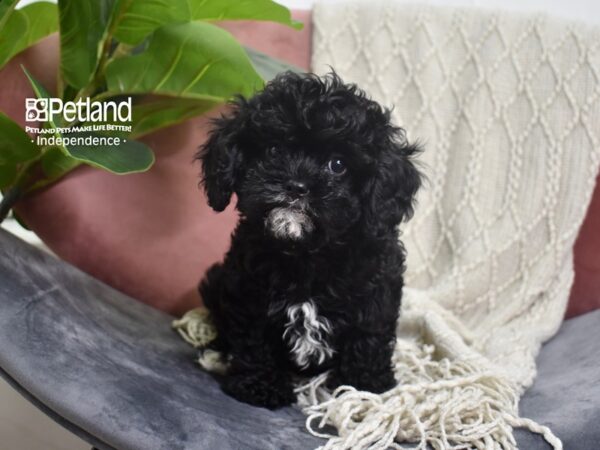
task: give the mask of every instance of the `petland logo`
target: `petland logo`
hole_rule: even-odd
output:
[[[26,132],[37,135],[35,141],[38,146],[97,146],[103,148],[107,146],[118,146],[127,140],[122,138],[122,133],[131,133],[132,107],[132,98],[128,98],[119,102],[111,101],[104,102],[92,101],[88,98],[65,102],[58,98],[50,98],[44,99],[26,98],[26,122],[37,122],[50,123],[55,126],[30,127],[26,126]],[[62,120],[55,119],[62,116]]]
[[[92,101],[88,98],[84,99],[80,99],[76,102],[72,101],[64,102],[59,98],[40,99],[34,98],[26,98],[26,121],[30,122],[35,121],[45,122],[56,116],[61,114],[65,121],[69,123],[77,121],[81,123],[94,122],[98,123],[111,122],[116,122],[127,123],[131,122],[132,106],[132,101],[130,96],[127,100],[117,103],[113,101],[106,102]]]

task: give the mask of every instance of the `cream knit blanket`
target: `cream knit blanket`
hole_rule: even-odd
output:
[[[428,181],[420,193],[415,216],[405,227],[402,238],[408,251],[406,283],[395,361],[399,387],[381,396],[341,389],[333,398],[317,387],[321,380],[314,380],[300,392],[313,428],[318,420],[336,426],[339,434],[325,445],[326,449],[402,448],[393,441],[410,441],[440,449],[476,448],[515,449],[511,426],[525,426],[545,433],[557,449],[562,444],[545,429],[518,417],[518,399],[536,376],[535,358],[542,343],[556,332],[563,318],[573,277],[572,248],[590,200],[600,160],[600,30],[549,18],[477,10],[410,6],[397,2],[323,3],[314,7],[313,71],[325,74],[331,65],[345,81],[355,82],[380,103],[394,108],[395,122],[406,129],[409,140],[420,140],[426,149],[421,158]]]
[[[325,449],[370,449],[403,448],[399,442],[415,442],[419,449],[516,449],[511,429],[519,425],[541,433],[558,449],[563,445],[549,430],[518,416],[518,399],[536,375],[535,358],[542,343],[558,330],[564,313],[573,276],[572,247],[590,199],[600,159],[600,31],[540,16],[525,16],[464,9],[441,9],[371,1],[356,4],[323,2],[314,8],[313,70],[322,74],[334,68],[345,80],[355,82],[379,102],[394,108],[395,122],[407,129],[408,139],[421,141],[426,149],[421,158],[428,181],[420,193],[415,217],[405,226],[402,238],[409,254],[406,283],[394,362],[399,386],[381,396],[344,387],[332,394],[322,388],[323,375],[298,388],[299,401],[308,415],[307,427],[319,436],[319,425],[334,425],[338,435],[326,435]],[[205,316],[195,313],[176,323],[183,336],[197,345],[211,338]]]

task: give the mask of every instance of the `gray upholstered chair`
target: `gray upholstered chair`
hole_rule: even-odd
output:
[[[242,404],[223,394],[212,377],[202,372],[194,362],[194,351],[171,328],[171,317],[139,303],[0,229],[0,374],[30,401],[60,424],[99,449],[140,450],[211,449],[312,449],[324,442],[304,431],[305,417],[295,408],[270,411]],[[550,427],[562,438],[566,449],[597,449],[600,435],[600,314],[598,310],[566,322],[557,336],[545,346],[538,360],[539,372],[537,381],[520,403],[522,414]],[[541,438],[527,433],[518,433],[520,448],[530,450],[548,448]]]

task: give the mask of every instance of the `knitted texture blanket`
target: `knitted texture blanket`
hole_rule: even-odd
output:
[[[408,253],[406,281],[395,360],[399,388],[378,396],[344,389],[332,396],[319,390],[315,380],[300,393],[308,414],[336,427],[340,436],[332,437],[326,448],[386,448],[396,441],[417,441],[420,448],[515,448],[511,427],[523,425],[546,434],[557,449],[561,443],[546,430],[518,417],[518,399],[536,376],[535,358],[542,343],[558,330],[564,314],[573,277],[572,248],[592,194],[600,159],[600,30],[539,15],[519,15],[481,10],[410,6],[396,2],[322,3],[314,7],[313,70],[322,74],[334,68],[345,81],[355,82],[379,102],[393,108],[396,123],[406,129],[408,139],[423,143],[422,166],[428,181],[419,196],[415,217],[405,226],[402,238]]]
[[[423,143],[422,168],[428,180],[419,195],[415,217],[404,227],[402,238],[408,253],[406,284],[393,363],[399,386],[379,396],[344,386],[332,393],[323,388],[325,374],[298,387],[299,403],[309,416],[306,424],[312,433],[328,438],[323,449],[371,449],[402,448],[402,442],[411,442],[421,449],[516,449],[512,429],[520,425],[542,434],[557,450],[563,446],[550,430],[518,416],[518,398],[536,377],[535,358],[543,342],[553,335],[561,324],[573,278],[572,247],[588,206],[600,160],[600,31],[542,16],[530,16],[465,9],[445,9],[373,1],[358,3],[323,2],[314,8],[313,71],[325,74],[332,66],[346,82],[355,82],[377,101],[394,109],[395,122],[406,130],[408,139]],[[207,315],[195,312],[175,324],[189,342],[200,345],[212,336]],[[338,433],[324,433],[324,425],[332,425]]]

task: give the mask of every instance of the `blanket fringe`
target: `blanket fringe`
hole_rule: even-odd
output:
[[[512,428],[521,427],[540,434],[557,450],[562,450],[562,444],[550,430],[528,419],[518,418],[519,391],[516,386],[488,370],[482,371],[476,364],[466,361],[434,360],[435,347],[428,345],[419,346],[416,342],[398,340],[393,359],[398,387],[379,395],[359,391],[349,386],[343,386],[330,393],[323,387],[328,374],[317,376],[297,389],[299,403],[308,416],[306,426],[312,434],[329,440],[320,450],[343,450],[366,449],[370,450],[405,449],[399,442],[417,444],[416,449],[455,450],[471,449],[516,450],[517,446]],[[337,428],[337,435],[321,431],[328,425]]]
[[[215,339],[217,335],[215,327],[210,316],[210,312],[204,307],[198,307],[187,312],[179,319],[173,321],[172,326],[180,335],[183,339],[195,348],[201,348],[206,346]]]

